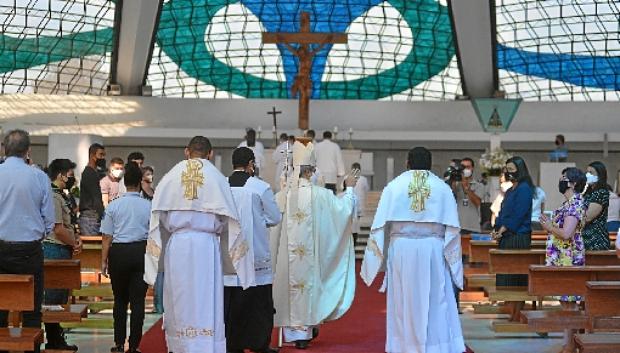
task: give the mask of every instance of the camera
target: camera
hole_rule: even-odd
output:
[[[454,181],[462,181],[463,177],[463,172],[464,168],[461,165],[459,160],[459,163],[455,163],[450,165],[446,170],[444,174],[444,180],[449,184],[450,184]]]

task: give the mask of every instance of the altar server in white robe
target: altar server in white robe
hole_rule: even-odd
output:
[[[337,188],[338,178],[345,175],[345,169],[341,150],[338,144],[334,143],[332,140],[332,133],[326,130],[323,134],[323,140],[316,144],[315,152],[316,156],[316,166],[324,180],[325,188],[332,190],[334,194],[337,192]]]
[[[232,156],[233,172],[228,179],[230,184],[242,227],[242,232],[251,246],[254,256],[254,267],[256,282],[256,286],[243,290],[239,279],[230,263],[225,262],[224,291],[224,309],[227,347],[228,353],[243,353],[245,348],[257,353],[273,353],[277,352],[269,347],[273,328],[274,308],[272,293],[273,276],[269,232],[268,227],[272,227],[280,223],[282,217],[269,184],[253,176],[255,158],[252,150],[246,147],[240,147],[235,150]]]
[[[385,351],[389,353],[463,353],[465,349],[452,283],[462,289],[463,281],[458,214],[456,203],[450,188],[443,180],[429,171],[431,167],[431,153],[423,147],[417,147],[409,151],[407,163],[409,169],[389,183],[382,193],[372,227],[362,266],[361,276],[367,285],[371,284],[383,265],[387,270],[382,291],[387,287],[387,332]]]
[[[245,288],[255,285],[253,254],[241,230],[234,200],[227,180],[209,160],[213,155],[211,144],[207,138],[198,135],[192,139],[185,151],[187,160],[180,162],[163,177],[154,196],[145,264],[145,281],[150,284],[154,283],[159,268],[167,273],[164,283],[164,328],[168,351],[175,353],[226,353],[226,345],[223,308],[223,280],[222,257],[228,257],[238,276],[240,285]],[[219,236],[227,246],[221,251]]]
[[[351,235],[346,233],[353,210],[355,196],[353,190],[356,180],[353,176],[348,178],[346,191],[342,198],[338,198],[329,190],[313,185],[310,181],[314,167],[314,155],[313,146],[307,138],[301,138],[293,144],[293,158],[294,170],[291,178],[283,190],[276,195],[279,207],[284,213],[281,225],[272,229],[272,253],[275,260],[274,299],[276,308],[275,325],[284,328],[284,337],[287,342],[295,342],[296,348],[306,348],[312,338],[313,327],[326,321],[338,319],[349,309],[353,299],[355,287],[355,269],[354,252]]]
[[[284,133],[280,135],[279,144],[273,152],[272,155],[272,159],[276,165],[276,169],[274,175],[274,189],[278,191],[281,183],[281,179],[287,171],[292,170],[292,144],[289,144],[289,139],[288,134]],[[287,161],[290,168],[287,168]]]

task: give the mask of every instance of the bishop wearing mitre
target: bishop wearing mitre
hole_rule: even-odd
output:
[[[314,146],[307,138],[298,138],[293,145],[293,174],[276,196],[279,207],[283,214],[283,220],[279,226],[272,228],[272,253],[275,270],[273,287],[274,303],[276,308],[275,326],[284,327],[284,339],[288,342],[295,342],[296,348],[306,348],[313,337],[313,332],[323,322],[338,319],[351,307],[355,289],[355,266],[354,249],[349,224],[353,210],[355,199],[353,188],[356,183],[356,178],[351,176],[346,181],[347,188],[341,199],[334,195],[332,191],[312,184],[311,179],[315,170]]]

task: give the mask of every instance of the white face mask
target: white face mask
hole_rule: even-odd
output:
[[[123,170],[119,169],[115,169],[111,171],[111,174],[114,178],[119,179],[121,178],[123,174]]]
[[[465,178],[469,178],[471,177],[473,173],[471,169],[464,169],[463,171],[463,175]]]
[[[590,173],[586,173],[587,184],[594,184],[598,182],[598,176],[594,175]]]

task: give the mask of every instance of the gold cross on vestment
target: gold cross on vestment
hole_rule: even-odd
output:
[[[187,161],[186,170],[182,173],[181,177],[181,181],[185,190],[184,193],[184,197],[188,200],[193,200],[198,198],[198,190],[204,183],[204,176],[202,172],[203,163],[199,160],[195,159],[191,159]]]
[[[411,204],[410,209],[416,212],[420,212],[425,210],[425,206],[426,200],[430,197],[431,191],[430,186],[428,180],[428,171],[414,170],[412,175],[412,179],[409,185],[408,194],[411,199]]]

